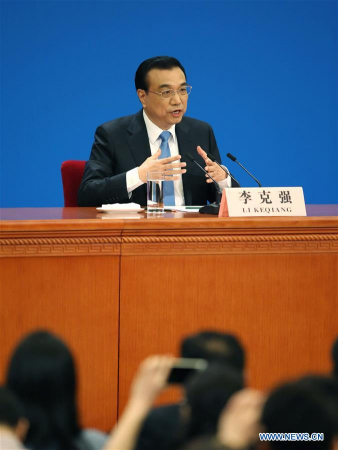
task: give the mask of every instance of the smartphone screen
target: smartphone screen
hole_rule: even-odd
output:
[[[168,384],[183,384],[191,376],[196,373],[200,371],[204,371],[208,366],[208,362],[203,359],[187,358],[180,358],[174,365],[169,375],[168,380]]]

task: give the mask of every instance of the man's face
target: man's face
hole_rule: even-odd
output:
[[[180,122],[187,108],[188,96],[180,96],[177,92],[172,98],[162,98],[162,96],[149,91],[161,92],[170,89],[177,90],[183,86],[187,85],[185,76],[181,69],[177,67],[170,70],[165,70],[153,69],[147,73],[147,77],[149,89],[148,92],[140,89],[137,92],[146,114],[152,122],[162,129],[165,130],[169,129],[172,125]]]

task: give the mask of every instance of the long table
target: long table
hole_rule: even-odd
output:
[[[308,372],[330,371],[330,347],[338,332],[337,264],[338,242],[337,205],[308,205],[308,217],[280,218],[220,218],[190,213],[167,213],[162,217],[149,217],[145,214],[119,216],[99,213],[93,208],[25,208],[1,210],[1,326],[0,383],[5,380],[8,361],[14,347],[24,334],[36,329],[49,329],[64,338],[75,355],[79,376],[79,398],[82,424],[107,430],[112,426],[126,402],[131,380],[140,361],[147,355],[161,353],[178,353],[180,340],[185,335],[203,329],[228,330],[240,338],[247,351],[248,384],[266,390],[283,380]],[[171,401],[179,394],[172,388],[160,401]]]

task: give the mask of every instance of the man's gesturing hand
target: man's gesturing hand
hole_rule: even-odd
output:
[[[179,175],[186,173],[186,169],[184,169],[186,163],[180,163],[181,155],[174,156],[161,159],[158,159],[161,154],[160,148],[155,154],[146,159],[140,167],[138,167],[138,172],[140,180],[145,183],[147,180],[147,172],[163,172],[166,179],[170,180],[174,180],[179,179]]]
[[[202,158],[203,158],[206,165],[205,169],[214,179],[217,182],[223,181],[227,176],[226,172],[214,162],[213,162],[207,157],[207,153],[199,146],[198,145],[197,150],[197,151]],[[209,178],[206,176],[207,177],[206,182],[208,183],[212,183],[213,181]]]

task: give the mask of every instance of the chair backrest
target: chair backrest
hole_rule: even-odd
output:
[[[61,171],[63,187],[64,197],[64,207],[74,207],[78,206],[77,196],[78,192],[82,179],[85,167],[86,161],[74,160],[70,160],[68,161],[64,161],[61,166]]]

